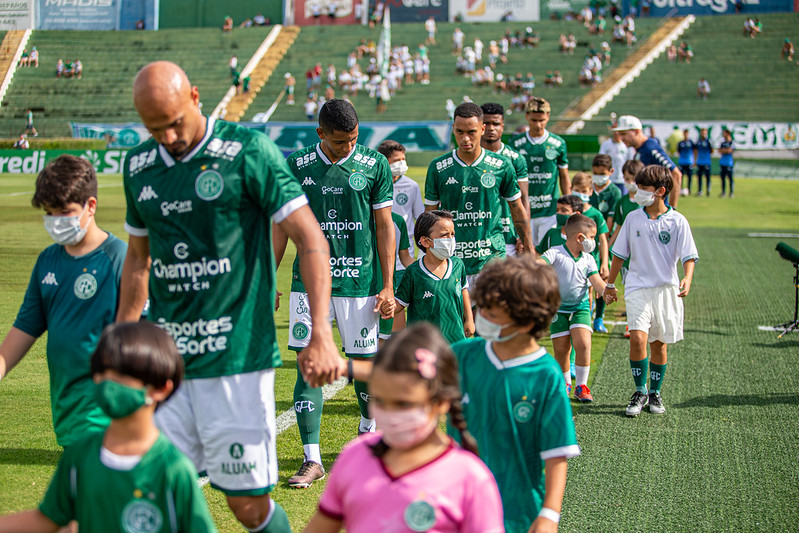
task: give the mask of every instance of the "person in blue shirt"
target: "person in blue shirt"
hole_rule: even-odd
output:
[[[617,126],[611,130],[620,132],[622,141],[629,147],[635,148],[636,152],[634,159],[642,162],[645,166],[652,165],[661,165],[671,172],[673,183],[667,204],[676,209],[681,189],[682,174],[657,140],[649,137],[643,133],[643,127],[641,122],[637,117],[629,115],[623,115],[619,117]]]
[[[710,197],[711,187],[711,155],[713,150],[708,137],[708,130],[705,128],[700,128],[700,138],[694,144],[694,153],[696,160],[698,187],[697,197],[702,195],[702,177],[705,176],[706,182],[706,195]]]
[[[688,129],[684,129],[683,132],[683,140],[679,142],[677,148],[679,169],[686,178],[687,176],[687,187],[682,190],[682,195],[686,196],[690,194],[692,177],[692,168],[695,164],[694,151],[695,148],[694,143],[689,137],[690,133]]]
[[[733,155],[735,148],[731,131],[723,128],[722,132],[724,139],[721,143],[719,149],[719,153],[721,154],[720,165],[721,189],[721,193],[720,197],[724,197],[726,193],[726,181],[729,180],[729,198],[734,198],[734,189],[733,174],[734,160]]]

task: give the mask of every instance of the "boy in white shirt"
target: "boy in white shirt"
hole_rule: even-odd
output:
[[[604,299],[609,303],[618,299],[614,283],[626,259],[631,260],[625,282],[625,296],[630,334],[630,363],[636,388],[626,409],[627,416],[636,417],[648,403],[650,412],[660,414],[666,412],[660,392],[667,364],[667,345],[683,340],[683,305],[680,299],[688,295],[698,254],[687,219],[665,203],[664,199],[669,195],[673,182],[669,171],[658,165],[649,165],[638,173],[635,181],[638,187],[634,200],[645,209],[630,212],[621,228],[612,250],[613,258]],[[677,262],[683,265],[684,277],[679,280]],[[652,360],[650,365],[646,347],[648,341]],[[649,390],[646,384],[647,369],[650,377]]]

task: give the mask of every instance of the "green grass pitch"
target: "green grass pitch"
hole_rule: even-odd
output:
[[[583,455],[571,461],[560,531],[573,532],[791,530],[799,525],[799,468],[799,380],[795,371],[799,357],[799,332],[778,341],[774,332],[758,331],[757,326],[786,322],[793,314],[793,268],[773,250],[779,239],[799,249],[798,238],[749,238],[748,232],[799,233],[799,181],[737,180],[736,199],[683,198],[679,208],[690,220],[700,255],[692,290],[686,302],[685,340],[671,348],[663,394],[668,413],[661,417],[644,412],[638,419],[627,419],[622,412],[632,390],[623,326],[614,327],[609,335],[595,335],[592,355],[593,405],[574,406],[577,432]],[[21,364],[0,383],[0,515],[36,506],[44,493],[60,453],[52,431],[44,343],[41,339]],[[31,269],[39,252],[50,243],[38,211],[29,206],[35,176],[0,174],[0,332],[10,328],[23,297]],[[287,488],[285,481],[300,465],[301,445],[294,425],[277,437],[281,482],[272,495],[288,512],[294,529],[299,532],[313,513],[324,483],[300,491]],[[322,432],[322,456],[328,469],[342,445],[355,436],[358,417],[351,386],[326,403]],[[123,239],[124,201],[120,176],[101,176],[98,224]],[[277,371],[276,396],[278,414],[291,408],[295,369],[294,354],[286,350],[288,310],[283,305],[276,320],[285,364]],[[206,487],[205,492],[220,531],[241,531],[219,493]],[[279,289],[288,296],[290,256],[279,271]],[[623,320],[619,303],[608,307],[607,321]],[[423,181],[425,168],[413,167],[410,174]]]

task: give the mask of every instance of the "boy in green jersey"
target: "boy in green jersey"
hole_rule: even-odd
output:
[[[38,337],[48,331],[46,352],[50,379],[50,392],[53,423],[59,445],[67,447],[88,432],[103,430],[110,422],[94,400],[94,387],[89,370],[89,359],[104,327],[114,321],[119,292],[119,283],[127,246],[124,242],[98,227],[95,218],[97,207],[97,178],[93,166],[86,160],[70,155],[62,155],[45,167],[37,177],[33,205],[44,209],[44,226],[55,242],[40,254],[34,267],[26,294],[13,326],[0,345],[0,378],[4,377],[25,355]]]
[[[408,324],[423,321],[431,322],[439,328],[447,341],[453,343],[472,336],[474,332],[471,304],[468,291],[468,283],[463,262],[453,255],[456,241],[452,214],[446,211],[434,210],[421,214],[415,227],[415,241],[424,254],[419,260],[408,267],[395,297],[398,307],[408,310]]]
[[[499,488],[505,512],[505,528],[510,533],[524,533],[528,531],[556,531],[566,482],[567,459],[579,455],[571,408],[565,389],[560,364],[536,342],[547,330],[561,303],[556,272],[548,266],[537,264],[532,257],[524,256],[495,261],[484,268],[472,292],[477,306],[476,325],[480,337],[459,342],[453,346],[459,365],[463,395],[463,414],[478,444],[481,458],[493,473]],[[457,441],[457,431],[449,431]]]
[[[593,193],[592,178],[587,173],[577,172],[572,179],[572,192],[583,201],[583,214],[594,220],[597,226],[597,236],[595,248],[589,252],[593,255],[599,269],[599,273],[603,280],[607,279],[609,268],[609,250],[608,239],[609,231],[605,218],[600,211],[590,204],[590,198]],[[598,298],[596,303],[597,317],[594,321],[593,328],[595,332],[607,333],[603,320],[605,301]],[[600,309],[599,299],[602,301]]]
[[[549,229],[555,227],[555,200],[561,195],[569,194],[571,190],[568,168],[567,146],[563,138],[546,130],[550,115],[551,107],[545,99],[538,97],[530,97],[525,106],[525,116],[529,128],[527,132],[514,136],[509,143],[512,148],[526,157],[529,185],[530,222],[533,244],[537,245]]]
[[[392,211],[392,218],[395,229],[396,247],[396,260],[394,278],[394,290],[395,294],[400,284],[406,269],[410,265],[414,262],[412,255],[413,249],[409,237],[405,219],[398,213]],[[378,346],[381,347],[387,339],[391,337],[392,333],[404,329],[405,325],[404,317],[395,313],[394,318],[387,319],[381,317],[379,321],[379,335]]]
[[[610,178],[614,171],[612,159],[609,155],[599,154],[592,160],[592,170],[593,192],[590,198],[590,202],[604,217],[608,230],[612,229],[611,217],[613,209],[622,195],[621,190],[610,182]],[[607,329],[603,322],[605,306],[604,300],[598,297],[595,301],[596,310],[594,324],[594,329],[599,332],[606,333]]]
[[[91,373],[97,385],[94,394],[97,402],[111,421],[106,431],[87,435],[65,450],[49,487],[38,509],[0,518],[0,532],[54,533],[71,521],[76,520],[81,533],[132,533],[145,531],[155,533],[195,533],[216,532],[203,495],[196,482],[197,474],[191,463],[156,427],[153,420],[156,406],[167,399],[178,387],[183,376],[183,363],[172,339],[164,330],[149,322],[133,322],[107,326],[91,359]]]
[[[544,237],[536,247],[536,252],[540,255],[550,248],[563,244],[566,240],[563,229],[569,217],[576,213],[582,213],[583,207],[583,202],[575,194],[570,194],[559,197],[556,204],[556,214],[557,226],[547,231]]]

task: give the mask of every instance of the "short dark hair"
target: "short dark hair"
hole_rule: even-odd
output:
[[[571,194],[562,196],[557,199],[556,203],[566,205],[570,207],[574,213],[582,213],[583,203],[581,199],[575,195]]]
[[[112,324],[106,327],[91,358],[90,368],[92,376],[110,369],[123,375],[136,378],[156,388],[162,388],[170,379],[174,385],[173,394],[183,379],[184,369],[183,360],[172,338],[165,330],[150,322],[141,321]]]
[[[318,119],[320,128],[327,133],[332,133],[333,131],[352,132],[358,125],[358,119],[357,114],[353,106],[349,101],[337,98],[333,98],[325,102],[320,111]]]
[[[629,160],[624,163],[622,168],[622,172],[625,173],[630,174],[634,176],[644,168],[644,164],[638,160]]]
[[[35,191],[32,201],[32,205],[37,208],[45,207],[56,208],[61,208],[70,203],[85,205],[90,197],[97,197],[98,186],[96,172],[93,166],[88,160],[71,155],[64,154],[47,164],[37,177],[35,185]]]
[[[649,165],[637,173],[635,179],[637,186],[653,186],[656,190],[661,187],[665,187],[665,195],[668,196],[673,186],[673,178],[670,170],[660,165]]]
[[[529,256],[518,256],[492,261],[483,268],[473,290],[474,303],[479,307],[499,307],[507,313],[516,325],[532,324],[529,334],[538,339],[548,330],[551,322],[560,305],[561,300],[557,276],[553,268],[547,265],[538,264]]]
[[[455,108],[453,116],[456,117],[466,118],[477,117],[482,123],[483,119],[483,112],[481,108],[476,104],[472,102],[464,102],[459,105]]]
[[[585,233],[592,228],[596,228],[597,226],[596,222],[592,219],[580,213],[576,213],[571,215],[564,226],[563,231],[568,238],[577,233]]]
[[[420,249],[425,251],[428,249],[420,243],[420,238],[425,237],[430,238],[432,228],[441,218],[446,219],[453,220],[453,215],[449,211],[443,210],[433,210],[423,212],[417,219],[414,228],[414,241]]]
[[[599,167],[609,169],[613,169],[613,164],[612,159],[610,155],[604,154],[598,154],[593,158],[592,163],[592,167]]]
[[[376,150],[387,158],[392,154],[397,151],[405,153],[406,149],[403,145],[396,141],[389,139],[385,139]]]
[[[492,102],[482,104],[480,107],[484,115],[502,115],[504,119],[505,109],[501,104]]]

